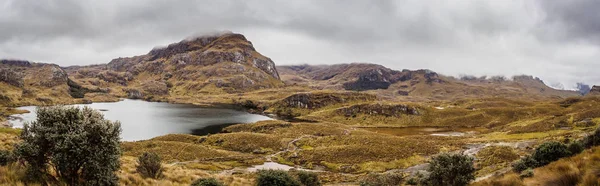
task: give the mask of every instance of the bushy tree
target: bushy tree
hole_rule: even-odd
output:
[[[537,166],[543,166],[564,157],[570,156],[571,154],[567,148],[567,146],[562,143],[553,141],[551,142],[546,142],[538,146],[535,151],[532,155],[532,158],[538,163]]]
[[[141,174],[142,176],[156,179],[161,177],[162,175],[162,168],[161,159],[159,155],[155,153],[151,152],[145,152],[139,157],[137,162],[138,164],[136,168],[137,172]]]
[[[121,130],[120,123],[105,120],[101,113],[88,107],[81,108],[75,107],[53,106],[55,107],[40,107],[37,111],[37,120],[24,125],[21,135],[22,142],[16,146],[15,152],[19,158],[27,162],[28,167],[27,172],[28,178],[43,182],[58,180],[70,185],[118,185],[118,179],[114,171],[119,170],[120,146],[119,142]],[[49,172],[54,172],[57,177],[52,176]]]
[[[321,186],[321,184],[317,173],[305,171],[295,171],[295,173],[294,173],[297,178],[298,181],[304,186]]]
[[[256,180],[256,182],[257,186],[300,186],[301,184],[291,176],[288,172],[279,170],[259,170],[258,172],[258,176]]]
[[[473,165],[474,158],[464,155],[456,154],[442,154],[435,157],[429,162],[430,164],[428,170],[430,173],[427,178],[423,179],[423,185],[432,185],[461,186],[468,185],[470,181],[475,179],[474,173],[475,169]]]
[[[193,186],[223,186],[225,185],[216,179],[214,178],[202,178],[195,181],[190,185]]]

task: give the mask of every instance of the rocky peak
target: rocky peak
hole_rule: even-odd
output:
[[[166,47],[153,49],[146,55],[124,58],[113,59],[108,65],[108,69],[119,71],[127,71],[136,74],[137,72],[145,71],[153,73],[159,73],[163,71],[169,66],[175,66],[175,69],[180,69],[190,65],[201,66],[208,66],[223,62],[232,62],[251,66],[256,68],[279,80],[280,78],[274,63],[271,59],[262,55],[256,51],[251,42],[247,40],[244,35],[233,33],[219,33],[221,34],[202,36],[184,40],[177,43],[171,44]]]

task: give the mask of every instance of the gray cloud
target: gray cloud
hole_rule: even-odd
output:
[[[596,60],[600,58],[600,14],[595,13],[600,4],[592,0],[560,1],[485,1],[469,0],[453,1],[431,0],[405,0],[401,1],[383,0],[366,1],[352,0],[308,0],[304,1],[258,0],[173,1],[165,0],[137,0],[125,1],[115,0],[93,1],[63,0],[11,0],[0,3],[0,58],[15,58],[69,65],[79,65],[109,62],[113,58],[144,54],[156,46],[163,46],[194,35],[229,30],[245,34],[259,51],[281,65],[302,63],[321,64],[356,62],[369,62],[381,64],[396,69],[413,69],[426,68],[450,75],[468,74],[479,75],[505,75],[530,74],[542,78],[549,84],[562,84],[569,88],[575,88],[575,82],[585,82],[591,84],[600,84],[600,79],[593,70],[600,67]]]

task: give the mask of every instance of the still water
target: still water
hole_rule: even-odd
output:
[[[132,141],[148,139],[159,136],[169,134],[196,134],[200,135],[219,132],[221,128],[232,124],[247,123],[271,119],[265,116],[247,113],[230,109],[208,108],[204,108],[187,104],[177,104],[150,102],[128,99],[119,102],[105,103],[95,103],[83,105],[73,105],[78,107],[87,106],[96,109],[102,112],[106,119],[113,121],[117,120],[121,122],[122,132],[121,137],[123,141]],[[30,111],[30,113],[13,115],[14,119],[8,121],[16,128],[22,128],[24,123],[32,121],[36,119],[36,106],[28,106],[17,108]]]

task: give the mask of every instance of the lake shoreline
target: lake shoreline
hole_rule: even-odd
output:
[[[98,110],[104,115],[105,119],[113,121],[120,121],[123,129],[123,141],[133,141],[149,139],[160,136],[171,134],[187,134],[198,135],[219,133],[223,127],[229,126],[235,124],[253,123],[259,121],[274,119],[265,114],[256,114],[232,105],[224,104],[207,106],[187,103],[152,102],[136,99],[123,99],[118,102],[98,102],[90,104],[80,104],[66,105],[80,108],[88,106],[93,109]],[[36,117],[35,109],[39,106],[26,106],[14,108],[30,111],[10,115],[8,121],[13,126],[10,128],[22,128],[26,122],[35,121]]]

